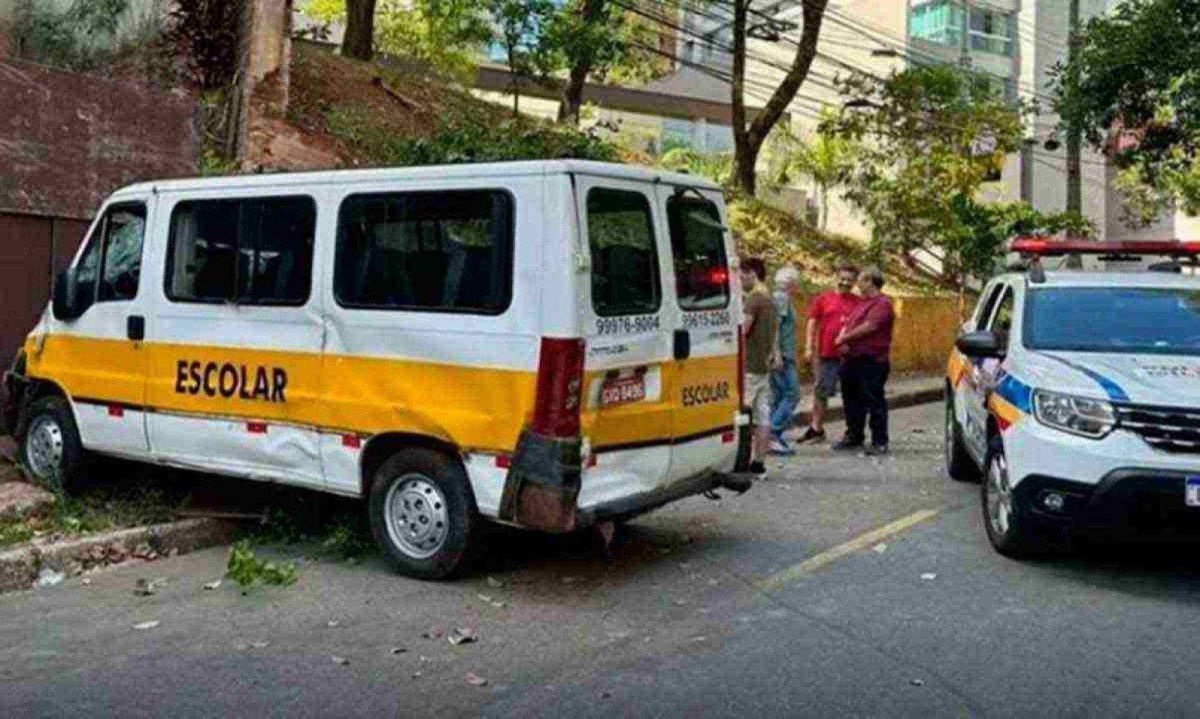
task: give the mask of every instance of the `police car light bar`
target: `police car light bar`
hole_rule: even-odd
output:
[[[1057,240],[1045,237],[1018,237],[1011,242],[1009,251],[1032,257],[1060,256],[1070,254],[1136,256],[1143,255],[1166,256],[1200,256],[1200,241],[1117,241]]]

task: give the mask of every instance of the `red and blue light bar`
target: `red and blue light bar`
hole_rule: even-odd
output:
[[[1075,239],[1060,240],[1040,236],[1016,237],[1010,244],[1009,251],[1027,256],[1041,257],[1074,254],[1103,255],[1115,255],[1190,256],[1200,255],[1200,241],[1095,241]]]

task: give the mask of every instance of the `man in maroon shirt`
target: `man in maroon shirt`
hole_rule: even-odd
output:
[[[846,435],[832,447],[836,450],[856,449],[864,444],[866,419],[870,417],[871,445],[867,450],[868,455],[886,455],[888,448],[887,405],[884,387],[890,370],[890,352],[895,314],[890,299],[881,293],[884,282],[882,272],[876,267],[868,267],[859,275],[858,286],[863,300],[847,315],[846,326],[835,340],[843,357],[841,372],[842,393],[846,424]]]

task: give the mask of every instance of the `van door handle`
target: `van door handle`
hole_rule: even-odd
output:
[[[127,338],[134,341],[142,341],[145,337],[145,320],[144,316],[136,315],[130,315],[127,319]]]
[[[690,332],[685,329],[678,329],[674,331],[674,359],[679,360],[689,359],[690,355]]]

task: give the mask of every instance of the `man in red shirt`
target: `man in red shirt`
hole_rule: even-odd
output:
[[[859,269],[849,264],[843,264],[837,268],[837,288],[822,293],[813,300],[808,310],[805,357],[811,364],[814,381],[814,398],[810,424],[798,441],[802,442],[824,440],[825,434],[823,423],[829,399],[837,393],[841,359],[835,340],[844,327],[847,316],[861,300],[853,292]]]
[[[867,450],[868,455],[882,455],[888,452],[888,422],[885,386],[890,369],[890,352],[895,314],[890,299],[881,293],[884,282],[882,272],[876,267],[868,267],[860,274],[858,284],[863,299],[848,315],[845,327],[835,340],[844,358],[840,375],[846,424],[846,435],[832,447],[836,450],[856,449],[864,444],[866,418],[870,417],[871,445]]]

